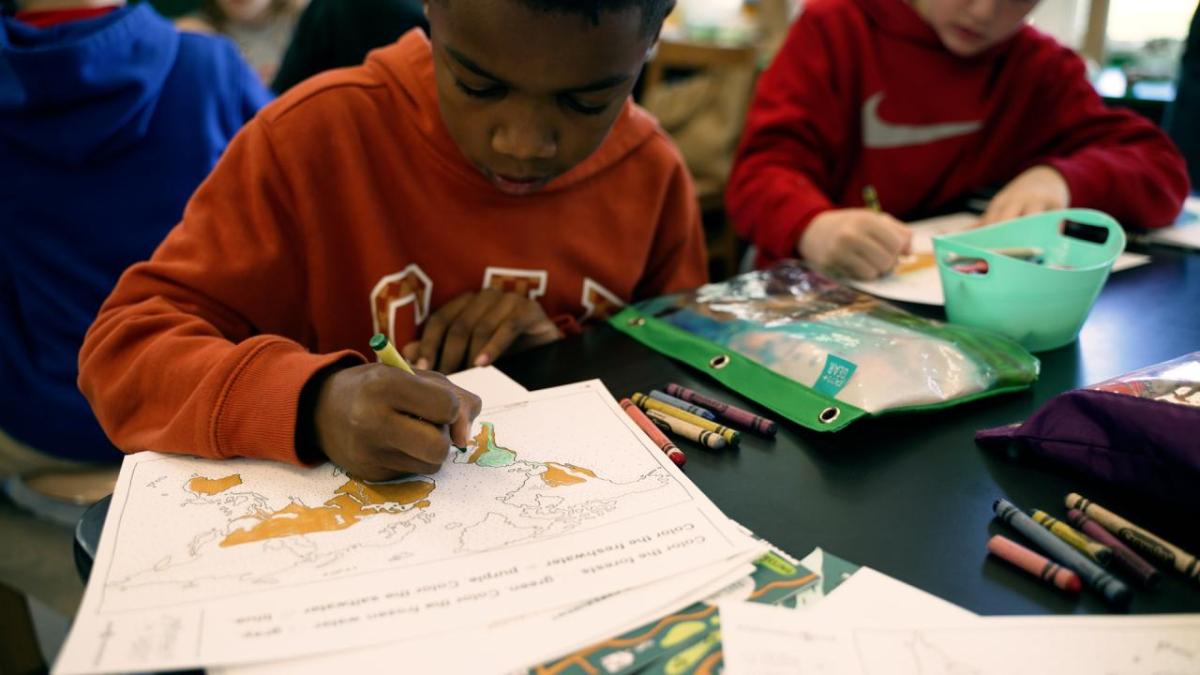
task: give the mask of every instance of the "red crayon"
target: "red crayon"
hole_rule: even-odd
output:
[[[627,398],[620,400],[620,405],[625,412],[650,439],[656,445],[662,450],[672,462],[681,467],[686,463],[687,459],[685,454],[671,441],[661,431],[640,409]]]
[[[710,398],[674,383],[669,383],[666,388],[667,393],[685,401],[706,408],[729,422],[768,437],[773,437],[777,431],[777,424],[773,421],[723,402]]]
[[[1112,565],[1119,568],[1147,588],[1154,588],[1160,577],[1158,570],[1151,564],[1145,560],[1109,531],[1077,509],[1070,509],[1067,516],[1070,523],[1096,541],[1112,549],[1113,554]]]
[[[1064,591],[1071,593],[1078,593],[1082,587],[1081,579],[1071,570],[1051,561],[1039,554],[1001,535],[994,535],[987,544],[989,552],[1003,559]]]

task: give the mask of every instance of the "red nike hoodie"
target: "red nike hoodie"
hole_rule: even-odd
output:
[[[391,46],[372,52],[362,67],[331,71],[300,84],[264,110],[238,134],[210,176],[189,202],[182,220],[150,259],[125,272],[86,336],[80,355],[80,386],[109,437],[123,451],[151,450],[215,457],[251,457],[298,462],[294,439],[300,392],[313,373],[342,359],[365,361],[372,332],[385,331],[396,345],[413,340],[432,311],[459,295],[486,287],[528,294],[554,318],[598,319],[625,302],[697,286],[706,280],[704,241],[694,191],[680,155],[651,117],[628,101],[605,140],[590,157],[534,194],[516,197],[499,192],[465,157],[452,140],[439,113],[430,43],[416,30]]]
[[[812,218],[825,210],[862,206],[862,187],[873,184],[886,211],[904,219],[942,210],[975,189],[1000,186],[1030,167],[1046,163],[1061,172],[1069,187],[1073,206],[1104,210],[1127,226],[1148,228],[1169,225],[1178,214],[1189,189],[1184,160],[1171,141],[1152,124],[1130,112],[1107,108],[1087,81],[1083,62],[1075,53],[1027,25],[1008,41],[970,59],[953,55],[906,0],[809,0],[773,64],[760,79],[728,186],[727,207],[739,231],[760,249],[759,264],[795,255],[798,240]]]

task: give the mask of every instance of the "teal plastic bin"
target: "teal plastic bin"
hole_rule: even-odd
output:
[[[1015,339],[1033,353],[1058,348],[1075,340],[1115,261],[1125,247],[1126,237],[1118,222],[1103,212],[1084,209],[1068,209],[1025,217],[966,232],[934,237],[933,246],[944,292],[946,313],[950,322],[993,330]],[[1032,248],[1040,252],[1040,260],[1028,260],[999,253],[997,249]],[[987,262],[986,273],[959,272],[951,265],[976,260]],[[1072,235],[1067,235],[1067,224],[1072,224]]]

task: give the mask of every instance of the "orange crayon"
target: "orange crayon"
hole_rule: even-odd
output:
[[[1001,535],[995,535],[988,541],[987,548],[990,553],[1069,593],[1078,593],[1082,587],[1081,579],[1071,570],[1051,561],[1043,556]]]
[[[626,398],[620,401],[621,407],[634,422],[667,456],[672,462],[681,467],[687,462],[686,456],[639,408]]]

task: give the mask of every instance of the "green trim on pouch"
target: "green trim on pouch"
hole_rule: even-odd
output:
[[[613,327],[655,350],[704,372],[733,390],[807,428],[818,431],[836,431],[869,414],[856,407],[820,394],[812,389],[781,375],[742,355],[655,318],[643,314],[633,306],[628,306],[608,320]],[[722,357],[727,361],[719,367],[713,361]],[[832,419],[828,422],[820,421],[823,413]],[[836,414],[825,412],[830,409],[837,410]]]

